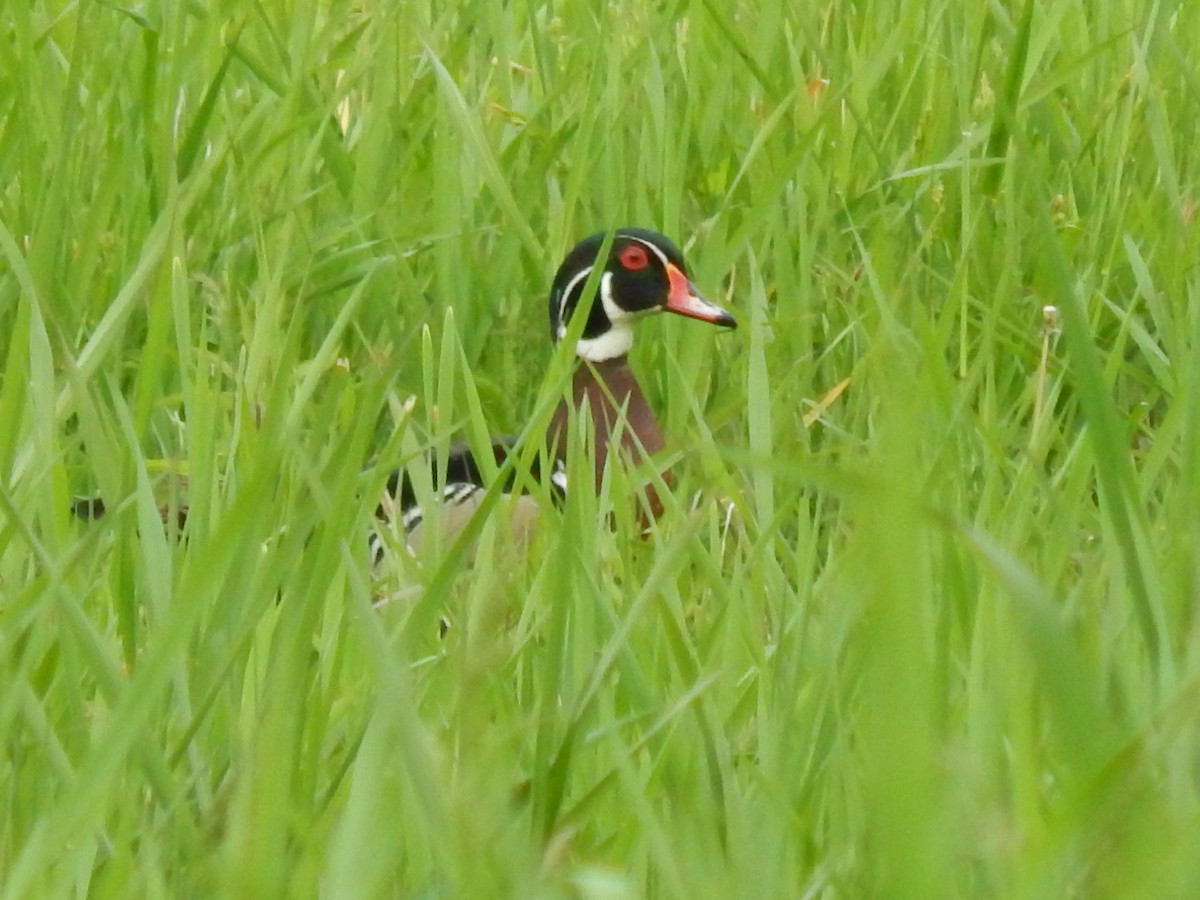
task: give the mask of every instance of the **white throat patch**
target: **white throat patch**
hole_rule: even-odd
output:
[[[595,338],[581,339],[576,343],[576,353],[580,358],[593,362],[601,362],[621,356],[629,352],[633,342],[633,328],[627,320],[622,322],[613,323],[609,330]]]
[[[603,309],[610,323],[609,330],[594,338],[578,340],[576,347],[577,356],[592,362],[600,362],[621,356],[629,352],[633,342],[633,323],[646,313],[627,311],[617,304],[612,294],[613,272],[604,272],[601,277],[598,301],[602,304]]]

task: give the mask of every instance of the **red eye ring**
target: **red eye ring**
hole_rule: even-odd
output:
[[[633,271],[641,270],[647,267],[649,263],[649,259],[645,249],[639,245],[633,244],[622,249],[618,258],[621,264],[626,270]]]

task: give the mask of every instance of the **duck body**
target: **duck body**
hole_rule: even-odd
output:
[[[594,489],[599,490],[609,456],[617,455],[637,465],[662,451],[666,439],[627,359],[637,320],[664,311],[730,328],[737,327],[732,314],[703,298],[690,279],[681,254],[670,240],[654,231],[638,228],[615,229],[605,256],[600,257],[609,233],[599,232],[579,242],[565,257],[552,282],[548,308],[551,339],[556,343],[566,338],[572,316],[585,307],[587,317],[576,345],[576,361],[570,397],[563,400],[554,412],[546,436],[547,457],[554,461],[550,479],[554,497],[560,498],[565,490],[565,460],[570,439],[568,425],[573,410],[586,411],[595,434]],[[452,445],[444,473],[432,472],[435,491],[450,514],[451,528],[464,512],[469,519],[485,485],[480,468],[466,444]],[[388,495],[410,537],[424,516],[407,473],[400,470],[388,480]],[[499,438],[491,444],[496,463],[502,464],[513,446],[511,439]],[[644,487],[649,512],[657,518],[663,506],[652,486]],[[597,287],[589,305],[584,303],[584,289],[590,280]],[[659,474],[670,485],[669,470]],[[536,479],[541,475],[536,469],[529,474]],[[592,279],[596,267],[602,270]]]
[[[704,298],[690,279],[681,252],[667,237],[647,229],[629,227],[594,234],[577,243],[566,255],[552,282],[548,307],[551,340],[556,343],[566,338],[574,316],[582,310],[586,318],[575,346],[576,360],[571,393],[555,410],[546,435],[547,458],[553,462],[549,474],[539,471],[536,459],[529,476],[541,482],[547,474],[552,497],[561,500],[566,488],[564,463],[570,438],[568,424],[573,410],[586,411],[594,431],[595,461],[593,489],[599,490],[609,456],[618,455],[637,465],[658,454],[665,445],[663,434],[627,360],[637,320],[664,311],[727,328],[737,327],[732,314]],[[439,517],[444,538],[461,528],[481,501],[486,488],[484,471],[465,442],[450,447],[443,472],[431,455],[433,495],[444,506]],[[427,516],[407,470],[392,472],[376,516],[400,525],[412,550]],[[71,510],[78,518],[95,519],[105,516],[105,505],[99,498],[76,498]],[[514,447],[514,438],[496,437],[490,445],[495,464],[501,467]],[[514,519],[526,520],[536,503],[532,498],[517,496]],[[658,517],[663,507],[652,485],[643,487],[649,513]],[[372,555],[377,561],[383,551],[377,533],[371,539]],[[174,511],[181,531],[186,521],[186,506]],[[513,491],[516,478],[511,471],[504,490]],[[659,472],[665,483],[671,484],[670,471]],[[589,283],[596,286],[592,297],[584,297]],[[164,507],[161,515],[166,522],[172,512]]]

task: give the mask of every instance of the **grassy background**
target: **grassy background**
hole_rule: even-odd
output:
[[[31,0],[0,14],[0,896],[847,897],[1190,897],[1200,879],[1200,313],[1197,250],[1200,8],[1172,1],[669,3],[86,3]],[[598,498],[576,492],[523,555],[506,546],[497,514],[484,520],[474,563],[444,545],[370,570],[363,539],[387,469],[458,432],[537,430],[563,383],[546,338],[545,292],[560,255],[581,235],[618,223],[655,226],[685,244],[697,283],[737,312],[743,327],[727,336],[678,319],[645,323],[633,360],[675,443],[681,477],[677,505],[648,540],[594,523],[628,505],[620,478]],[[100,493],[112,511],[95,525],[70,520],[70,497]],[[685,509],[699,484],[738,503],[728,530],[716,505]],[[158,505],[190,504],[185,541],[161,528]]]

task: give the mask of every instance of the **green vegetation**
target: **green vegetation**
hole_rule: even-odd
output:
[[[1194,897],[1200,869],[1200,236],[1200,6],[1180,0],[753,3],[673,2],[135,3],[17,0],[0,11],[0,899],[70,896],[769,897]],[[657,531],[638,538],[622,472],[598,498],[577,490],[521,554],[505,541],[502,507],[476,520],[476,540],[369,567],[365,539],[387,470],[458,435],[537,431],[563,387],[566,360],[548,345],[544,298],[560,255],[583,234],[620,223],[657,227],[685,246],[696,282],[740,317],[732,335],[672,317],[643,325],[633,360],[674,444],[680,483]],[[71,517],[73,495],[103,495],[109,514],[89,524]],[[184,501],[190,513],[183,538],[159,513]]]

